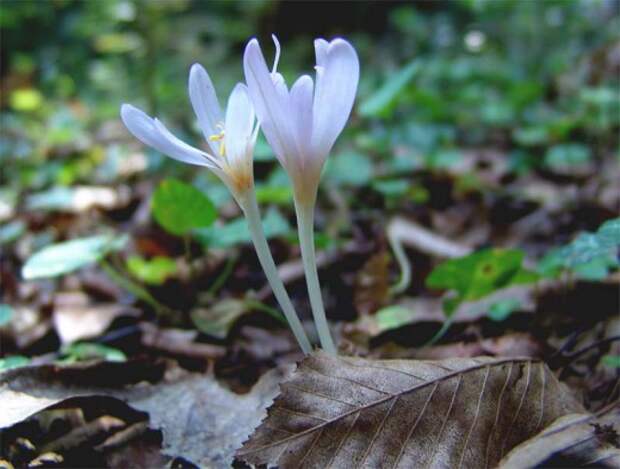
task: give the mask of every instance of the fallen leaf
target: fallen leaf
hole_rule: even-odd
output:
[[[354,304],[358,312],[362,316],[366,316],[374,312],[385,303],[388,298],[389,292],[389,257],[386,251],[382,250],[371,257],[362,267],[358,272],[356,276],[355,283]]]
[[[169,456],[180,456],[202,467],[219,468],[229,468],[235,452],[264,418],[268,407],[278,393],[278,386],[281,376],[279,372],[275,371],[264,375],[248,394],[242,395],[236,394],[224,388],[212,378],[200,375],[188,375],[184,378],[152,387],[143,393],[137,392],[129,397],[128,403],[133,407],[149,413],[151,428],[161,429],[163,436],[163,453]]]
[[[88,296],[80,292],[63,292],[56,295],[54,300],[53,323],[62,343],[66,344],[85,339],[96,337],[103,333],[117,316],[126,315],[137,316],[139,311],[132,307],[114,303],[96,304],[91,304]]]
[[[47,365],[22,367],[0,373],[0,429],[8,427],[24,420],[42,410],[70,398],[99,395],[111,395],[118,391],[117,387],[142,381],[155,381],[162,377],[163,370],[161,365],[146,364],[140,360],[122,362],[106,362],[75,364],[69,366]]]
[[[571,414],[559,418],[538,434],[517,446],[501,460],[499,466],[503,469],[518,469],[526,467],[620,467],[620,442],[618,434],[620,430],[620,407],[616,404],[601,415]]]
[[[226,348],[222,346],[213,344],[194,342],[200,332],[193,330],[188,330],[168,328],[159,328],[155,325],[149,322],[143,322],[138,325],[142,333],[141,340],[144,346],[170,353],[171,354],[204,359],[213,359],[223,357],[226,353]]]
[[[179,369],[174,369],[167,373],[165,381],[155,385],[149,385],[140,381],[158,379],[162,370],[132,367],[131,362],[119,363],[103,362],[95,365],[82,367],[61,367],[53,365],[26,367],[0,373],[0,428],[10,427],[42,411],[76,397],[91,399],[119,399],[136,410],[149,413],[149,428],[162,431],[163,437],[163,453],[168,456],[181,457],[202,467],[229,468],[235,452],[266,415],[266,410],[278,392],[278,385],[287,371],[275,369],[265,374],[247,394],[239,395],[223,387],[211,376],[184,372]],[[128,388],[122,384],[137,384]]]
[[[72,187],[54,187],[53,189],[29,195],[26,199],[25,203],[28,210],[61,211],[73,213],[82,213],[94,207],[98,207],[109,210],[127,205],[130,199],[130,191],[128,187],[122,186],[115,188],[95,186],[76,186]]]
[[[439,361],[410,361],[396,360],[376,361],[345,357],[333,357],[320,352],[305,359],[289,380],[282,384],[282,393],[269,410],[268,417],[236,456],[251,464],[272,464],[281,467],[487,467],[495,465],[509,450],[537,433],[559,417],[584,410],[556,379],[544,363],[526,359],[454,359]]]
[[[191,320],[198,330],[204,333],[220,339],[225,339],[233,325],[241,316],[250,311],[250,309],[245,301],[241,299],[228,298],[220,301],[207,308],[197,308],[190,313]]]

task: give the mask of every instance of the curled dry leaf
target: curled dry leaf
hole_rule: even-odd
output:
[[[238,457],[251,464],[277,464],[280,468],[299,467],[493,467],[512,448],[536,434],[560,416],[584,410],[555,378],[545,364],[529,359],[494,359],[486,358],[421,361],[394,360],[374,361],[356,358],[334,357],[319,353],[305,359],[288,381],[282,384],[282,392],[269,410],[268,417],[238,453]]]
[[[547,467],[620,467],[620,438],[618,434],[620,430],[620,408],[617,403],[597,415],[587,414],[572,414],[561,417],[537,435],[514,448],[510,453],[503,458],[499,465],[503,469],[517,469],[542,466]]]

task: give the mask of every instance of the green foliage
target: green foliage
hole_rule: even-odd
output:
[[[59,362],[66,363],[73,363],[81,361],[101,359],[101,360],[121,362],[126,360],[125,354],[120,350],[100,344],[84,342],[80,342],[63,347],[61,353],[62,357]]]
[[[512,285],[532,282],[538,279],[536,275],[526,270],[522,266],[524,255],[523,251],[512,249],[508,250],[500,249],[485,249],[461,258],[446,261],[435,267],[426,280],[426,286],[432,289],[452,290],[456,295],[446,301],[445,306],[446,314],[451,315],[461,302],[477,300],[498,290]]]
[[[177,265],[175,261],[169,257],[157,256],[151,259],[145,259],[139,256],[132,256],[127,259],[127,266],[128,270],[133,276],[147,284],[156,285],[160,285],[164,283],[167,278],[177,272]]]
[[[24,356],[18,355],[11,356],[6,356],[0,359],[0,372],[14,368],[26,366],[30,363],[30,358]]]
[[[381,333],[401,327],[409,323],[412,319],[416,312],[411,309],[396,305],[395,305],[382,308],[375,313],[374,317],[379,333]]]
[[[489,308],[488,315],[489,318],[495,321],[502,321],[506,319],[515,311],[520,307],[521,303],[518,299],[511,298],[509,299],[501,300],[495,303]]]
[[[372,161],[364,154],[353,152],[348,152],[339,155],[335,155],[327,161],[324,176],[326,180],[338,185],[346,185],[356,187],[362,186],[366,184],[371,180],[374,171]]]
[[[620,355],[604,355],[602,359],[602,363],[606,366],[608,367],[617,369],[620,368]]]
[[[0,304],[0,327],[4,326],[10,323],[14,315],[14,310],[10,305],[6,304]]]
[[[555,170],[564,171],[587,164],[591,158],[591,152],[589,148],[583,145],[577,144],[564,144],[562,145],[555,145],[548,150],[545,156],[545,165]]]
[[[111,252],[121,250],[128,241],[128,237],[109,234],[84,238],[80,238],[51,245],[46,247],[29,257],[22,268],[22,277],[27,280],[50,277],[54,277],[68,273],[100,261]]]
[[[240,217],[221,226],[217,226],[195,230],[194,233],[200,242],[211,248],[227,248],[238,244],[251,243],[251,238],[247,223],[244,217]],[[268,239],[274,237],[286,235],[290,232],[291,228],[287,220],[275,208],[271,208],[267,212],[263,219],[263,227],[265,235]]]
[[[0,227],[0,245],[6,244],[14,241],[20,237],[24,233],[26,229],[25,223],[20,220],[15,220],[15,221],[4,224]]]
[[[547,253],[539,263],[538,269],[541,274],[550,277],[556,276],[563,271],[573,272],[577,277],[590,280],[601,280],[607,277],[610,269],[620,266],[618,259],[618,249],[620,245],[620,217],[603,223],[595,233],[583,233],[578,236],[570,243],[564,246],[553,249]]]
[[[372,117],[384,117],[389,115],[395,103],[398,102],[399,94],[412,80],[416,75],[421,67],[421,62],[416,60],[404,67],[396,73],[392,74],[388,80],[374,93],[365,100],[360,106],[360,112],[363,116]]]
[[[293,199],[293,193],[290,185],[279,186],[275,185],[261,185],[256,188],[256,197],[259,204],[269,204],[271,203],[281,205],[289,205]]]
[[[208,308],[197,309],[192,311],[190,317],[197,329],[206,334],[221,339],[225,339],[230,329],[239,318],[250,311],[250,309],[244,300],[231,298],[222,300]]]
[[[153,195],[152,202],[152,214],[161,227],[170,233],[180,236],[185,235],[193,229],[207,227],[211,225],[217,217],[217,212],[215,206],[203,192],[191,185],[175,179],[166,179],[160,183]]]

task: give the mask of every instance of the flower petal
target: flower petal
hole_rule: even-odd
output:
[[[150,117],[142,111],[129,104],[123,104],[121,108],[121,117],[125,125],[132,134],[139,140],[145,144],[175,159],[186,163],[208,167],[212,168],[217,166],[209,155],[183,142],[176,137],[159,121]]]
[[[254,110],[248,92],[247,87],[243,84],[239,83],[234,88],[229,98],[226,111],[225,134],[225,140],[226,156],[227,160],[231,166],[241,164],[247,159],[251,160],[253,155],[253,148],[249,147],[253,144],[253,135],[255,116]]]
[[[291,89],[289,98],[290,108],[299,149],[305,149],[309,147],[308,143],[311,141],[313,124],[313,90],[314,86],[312,78],[307,75],[302,75],[294,84]],[[308,154],[304,152],[301,156],[308,158],[312,157],[312,154]]]
[[[221,129],[218,128],[218,124],[223,124],[223,116],[215,90],[211,80],[207,72],[201,65],[196,63],[190,68],[189,84],[188,84],[190,100],[195,113],[204,136],[213,154],[217,154],[216,150],[213,146],[210,137],[220,133]]]
[[[315,48],[316,62],[316,66],[324,66],[326,61],[329,44],[325,39],[319,38],[314,41]]]
[[[244,71],[250,97],[254,106],[255,111],[267,140],[273,149],[281,163],[286,166],[287,159],[294,155],[295,149],[294,136],[289,122],[290,118],[287,111],[287,102],[283,100],[282,93],[277,90],[264,58],[257,40],[253,38],[246,47],[244,54]]]
[[[333,40],[326,48],[326,41],[322,40],[315,41],[317,68],[316,88],[314,99],[313,133],[312,144],[315,152],[325,158],[331,149],[336,139],[343,129],[349,117],[355,97],[359,76],[359,61],[355,50],[351,44],[341,38]]]

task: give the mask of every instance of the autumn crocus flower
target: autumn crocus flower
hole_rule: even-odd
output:
[[[277,51],[273,71],[269,71],[257,40],[253,38],[246,47],[244,55],[244,71],[250,96],[263,131],[276,156],[287,172],[293,185],[300,242],[310,300],[322,347],[331,354],[336,352],[328,327],[325,315],[316,268],[313,227],[314,207],[322,168],[328,155],[338,136],[342,131],[350,115],[356,93],[359,76],[359,61],[354,48],[347,41],[339,38],[329,42],[323,39],[315,39],[316,75],[315,81],[308,75],[300,76],[289,90],[282,75],[276,72],[280,46],[274,36]]]
[[[222,113],[215,90],[208,74],[202,66],[194,64],[190,70],[189,85],[190,100],[209,148],[204,151],[187,144],[176,137],[156,118],[152,118],[132,105],[123,104],[121,108],[121,118],[128,129],[134,136],[145,144],[179,161],[208,168],[212,171],[225,183],[246,216],[256,252],[267,278],[282,309],[304,353],[311,353],[311,346],[279,276],[262,229],[261,220],[254,189],[253,168],[253,155],[258,129],[253,106],[249,97],[247,87],[243,84],[237,84],[230,95],[225,115]]]

